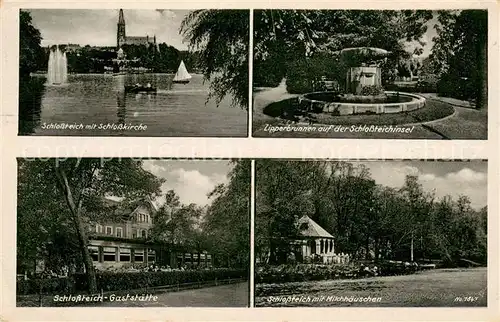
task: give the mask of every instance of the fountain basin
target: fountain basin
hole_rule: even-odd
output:
[[[316,92],[304,94],[298,98],[299,106],[304,109],[317,113],[334,113],[338,115],[367,114],[382,114],[397,113],[416,110],[425,106],[426,99],[419,95],[401,92],[389,91],[385,91],[383,96],[367,96],[341,97],[338,93],[330,92]]]

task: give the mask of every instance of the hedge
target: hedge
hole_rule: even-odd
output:
[[[327,265],[307,264],[285,265],[273,266],[265,266],[258,268],[255,278],[255,283],[279,283],[304,281],[353,278],[357,277],[359,270],[359,266],[349,265]]]
[[[116,291],[138,289],[149,287],[168,286],[187,283],[202,282],[227,279],[247,278],[248,274],[247,270],[223,269],[213,269],[211,270],[195,270],[160,272],[100,272],[96,273],[97,286],[99,290],[108,291]],[[69,293],[87,290],[87,280],[85,274],[77,274],[66,278],[42,279],[22,280],[17,282],[17,295],[35,294],[40,291],[40,286],[42,286],[42,293],[46,294],[61,293]]]
[[[65,277],[67,278],[36,279],[26,280],[18,280],[16,285],[17,289],[17,295],[38,294],[42,289],[42,293],[70,293],[75,290],[75,284],[73,279]]]
[[[256,268],[255,283],[279,283],[324,280],[341,279],[347,279],[362,278],[372,276],[379,276],[402,275],[412,274],[419,270],[418,265],[406,265],[401,262],[384,261],[373,264],[365,265],[371,269],[368,271],[364,270],[365,266],[358,264],[316,265],[318,264],[297,264],[291,265],[287,264],[276,266],[262,266]],[[377,267],[376,271],[373,267]]]

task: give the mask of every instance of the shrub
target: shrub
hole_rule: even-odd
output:
[[[35,294],[40,292],[40,288],[43,293],[71,293],[74,288],[74,281],[70,278],[66,277],[66,278],[35,279],[17,281],[16,288],[16,293],[19,295]]]
[[[441,78],[437,84],[437,92],[439,96],[451,97],[462,100],[473,100],[476,98],[477,92],[474,81],[470,79],[466,78],[462,78],[454,75],[446,75]]]
[[[367,85],[369,86],[364,86],[362,87],[360,95],[369,96],[374,96],[382,94],[384,91],[382,87],[378,85]]]
[[[231,278],[243,278],[247,277],[247,270],[219,269],[213,269],[211,270],[188,270],[184,271],[154,272],[122,272],[118,273],[110,272],[104,272],[96,274],[98,289],[102,289],[105,291],[114,291],[136,289],[151,287],[165,286],[196,282],[202,282],[211,281],[217,279],[219,280]],[[80,279],[81,283],[77,283],[81,291],[87,289],[85,276],[75,276],[76,279]]]
[[[288,92],[294,94],[302,94],[315,91],[321,91],[321,80],[323,76],[325,80],[333,81],[337,84],[344,84],[347,70],[348,68],[345,63],[326,53],[318,53],[313,56],[305,58],[306,57],[295,58],[295,60],[287,64],[286,77],[286,87]]]
[[[365,265],[358,263],[329,265],[309,264],[286,265],[272,266],[264,266],[256,268],[255,283],[278,283],[295,282],[340,279],[348,279],[361,278],[379,275],[385,276],[413,274],[419,270],[419,266],[415,263],[411,264],[402,262],[388,261],[381,261]]]
[[[353,278],[358,276],[359,267],[354,265],[329,265],[307,264],[299,264],[295,265],[264,266],[259,268],[255,277],[255,283],[280,283],[302,281],[308,281],[334,279]]]
[[[148,287],[167,286],[188,283],[204,282],[208,281],[228,279],[246,278],[248,274],[247,270],[224,269],[212,269],[210,270],[195,270],[159,272],[100,272],[96,273],[97,286],[104,291],[115,291],[137,289]],[[24,280],[17,283],[17,291],[19,295],[34,294],[39,292],[41,283],[43,293],[47,293],[51,294],[56,293],[68,293],[87,290],[87,282],[85,274],[76,274],[71,277],[65,278]]]

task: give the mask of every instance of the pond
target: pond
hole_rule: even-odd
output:
[[[57,136],[176,136],[199,137],[247,137],[247,111],[238,106],[231,106],[231,98],[227,97],[217,106],[214,100],[208,100],[209,84],[203,81],[203,75],[194,75],[189,84],[172,84],[173,74],[129,74],[125,75],[99,74],[81,74],[77,75],[69,75],[67,85],[49,86],[45,84],[46,80],[45,76],[35,76],[20,82],[19,105],[19,135]],[[157,94],[133,94],[123,92],[124,85],[143,84],[150,83],[157,88]]]

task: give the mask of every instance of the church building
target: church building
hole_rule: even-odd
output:
[[[123,9],[119,9],[119,14],[117,28],[117,49],[121,48],[121,46],[126,45],[156,45],[156,36],[150,37],[148,35],[144,36],[126,36],[126,25],[124,16]]]

